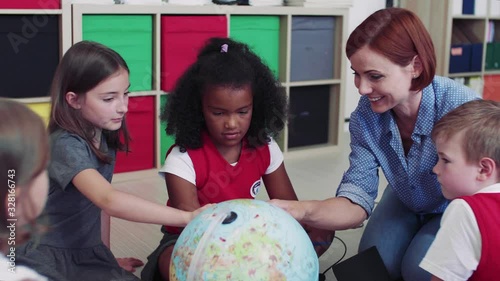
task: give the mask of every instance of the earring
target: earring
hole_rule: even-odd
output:
[[[418,77],[415,73],[413,76],[413,79],[416,79]]]

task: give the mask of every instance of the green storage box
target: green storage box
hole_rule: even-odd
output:
[[[493,69],[497,70],[500,69],[500,42],[493,42],[494,47],[493,50]]]
[[[262,59],[274,73],[277,78],[279,74],[279,54],[280,46],[279,41],[280,35],[280,20],[279,16],[231,16],[230,21],[230,37],[238,41],[248,44],[253,51],[262,58]]]
[[[89,40],[101,43],[111,48],[116,51],[123,57],[130,69],[130,91],[145,91],[152,90],[153,66],[153,21],[152,16],[148,15],[83,15],[83,40]]]
[[[166,129],[166,124],[165,122],[161,122],[160,133],[160,155],[159,155],[161,162],[162,167],[165,161],[165,157],[168,150],[175,142],[175,140],[174,136],[167,135],[165,131]],[[168,103],[168,95],[162,95],[161,98],[160,102],[161,106],[162,111],[165,105],[167,101]]]

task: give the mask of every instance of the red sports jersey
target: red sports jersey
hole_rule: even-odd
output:
[[[244,138],[240,157],[236,165],[232,165],[225,160],[216,148],[208,134],[202,134],[203,146],[198,149],[186,149],[193,163],[196,179],[197,196],[201,206],[210,203],[217,203],[229,200],[242,198],[253,199],[257,194],[261,186],[261,178],[270,165],[270,151],[268,145],[263,145],[257,148],[248,147],[248,142]],[[179,229],[166,226],[167,231],[174,233],[180,232]]]
[[[498,280],[498,270],[500,267],[500,260],[497,255],[500,251],[500,239],[498,235],[500,232],[500,216],[496,215],[500,213],[500,193],[479,193],[472,196],[460,197],[467,202],[473,211],[476,218],[481,236],[481,255],[478,266],[476,270],[469,279],[473,281],[480,280]]]

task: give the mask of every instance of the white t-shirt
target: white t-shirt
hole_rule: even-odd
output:
[[[441,223],[441,227],[438,232],[435,239],[424,258],[421,262],[420,267],[443,280],[449,281],[468,280],[477,267],[481,256],[481,236],[478,225],[473,212],[469,205],[463,199],[454,199],[449,205],[442,216]],[[500,184],[494,184],[479,191],[478,193],[500,193]]]
[[[4,255],[0,253],[0,281],[21,281],[25,280],[34,281],[48,281],[47,278],[40,275],[33,270],[27,267],[23,266],[15,266],[14,272],[10,271],[12,267],[8,258]]]
[[[175,146],[172,150],[167,157],[164,164],[159,171],[159,174],[164,177],[164,173],[169,173],[180,177],[188,181],[194,185],[196,185],[196,176],[193,163],[187,152],[186,153],[180,152],[179,146]],[[280,148],[273,138],[269,143],[270,157],[270,164],[265,173],[266,175],[271,173],[277,170],[282,163],[284,158]],[[234,166],[237,162],[230,164]]]

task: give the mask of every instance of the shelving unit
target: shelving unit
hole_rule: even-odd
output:
[[[463,14],[460,0],[421,0],[417,1],[407,0],[400,0],[400,6],[411,10],[417,14],[429,30],[435,46],[437,58],[437,75],[446,76],[460,81],[481,93],[485,99],[500,100],[500,2],[496,0],[475,0],[475,13]]]
[[[0,45],[0,72],[3,78],[0,87],[0,96],[12,98],[27,104],[32,109],[43,117],[48,122],[49,108],[49,102],[48,91],[53,74],[61,56],[71,45],[71,8],[68,0],[50,0],[36,1],[32,0],[20,1],[7,0],[0,3],[0,32],[1,36]]]
[[[174,141],[164,133],[165,124],[161,124],[158,119],[163,104],[168,101],[168,95],[180,74],[193,62],[199,49],[208,38],[215,36],[230,37],[248,44],[268,65],[285,88],[290,100],[289,122],[278,142],[286,155],[335,152],[340,149],[344,115],[343,111],[345,84],[345,57],[343,52],[347,38],[348,7],[328,8],[227,6],[221,5],[200,6],[148,5],[111,5],[67,4],[69,0],[63,0],[61,8],[49,11],[60,18],[60,54],[66,51],[72,44],[84,40],[98,41],[114,49],[124,57],[131,70],[131,93],[127,120],[133,140],[131,153],[127,155],[119,153],[115,173],[161,167],[166,151]],[[19,99],[35,107],[50,100],[48,96]],[[23,9],[23,14],[36,11]],[[7,12],[0,10],[0,17]]]

